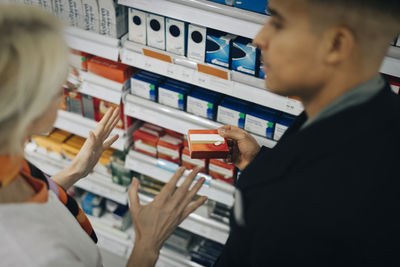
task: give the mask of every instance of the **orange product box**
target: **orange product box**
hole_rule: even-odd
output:
[[[183,140],[184,136],[184,135],[175,131],[165,128],[166,129],[164,129],[166,133],[167,134],[169,135],[180,139]]]
[[[182,166],[184,166],[188,169],[193,169],[198,166],[203,167],[200,171],[202,173],[206,173],[208,164],[208,160],[206,159],[192,159],[190,156],[190,152],[188,147],[184,147],[182,151],[182,155],[181,159],[182,163]]]
[[[47,151],[53,151],[61,154],[62,152],[62,143],[69,138],[72,134],[62,130],[56,129],[48,136],[34,136],[33,139],[36,143],[38,145],[42,147],[46,148]]]
[[[142,153],[149,155],[153,157],[157,157],[157,144],[160,137],[160,133],[158,132],[142,126],[142,127],[137,130],[133,133],[134,147],[135,150]]]
[[[228,156],[229,150],[226,140],[218,134],[218,130],[188,130],[188,141],[190,154],[191,158],[225,158]]]
[[[111,80],[121,83],[123,83],[129,79],[130,79],[134,72],[134,70],[131,66],[99,57],[95,56],[90,58],[88,62],[88,71],[105,78]]]
[[[177,138],[173,136],[167,134],[159,138],[157,145],[158,157],[168,161],[180,164],[181,158],[181,153],[183,146],[183,141],[181,138]]]
[[[142,126],[142,127],[146,127],[146,128],[159,132],[162,136],[165,132],[165,129],[161,127],[151,123],[147,122],[145,122]]]
[[[209,175],[216,179],[218,179],[224,181],[228,183],[233,184],[234,180],[234,178],[236,175],[236,169],[234,165],[232,164],[225,163],[223,160],[219,159],[210,159],[209,166]]]
[[[85,138],[78,136],[75,135],[71,137],[66,141],[62,144],[63,155],[64,154],[66,158],[73,160],[78,153],[86,140]]]

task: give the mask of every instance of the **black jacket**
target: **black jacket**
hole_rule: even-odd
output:
[[[242,194],[245,226],[239,226],[232,217],[231,222],[231,232],[223,252],[215,266],[396,266],[400,266],[400,127],[400,98],[393,93],[388,85],[369,102],[345,110],[330,117],[315,123],[300,131],[299,127],[306,121],[306,114],[301,114],[273,150],[263,149],[244,171],[237,183],[237,187]]]

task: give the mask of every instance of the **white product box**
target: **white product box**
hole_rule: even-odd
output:
[[[205,166],[205,160],[197,159],[192,159],[189,155],[183,154],[182,155],[182,162],[186,162],[192,165],[194,165],[199,166],[204,168]]]
[[[221,106],[218,107],[217,121],[223,123],[223,124],[232,125],[238,127],[239,127],[238,122],[242,117],[241,115],[242,113],[238,111]]]
[[[274,123],[268,120],[257,117],[247,114],[245,120],[245,130],[259,135],[265,137],[272,139],[273,129]],[[270,136],[267,136],[269,131],[267,130],[270,130]]]
[[[129,30],[129,36],[128,36],[131,41],[145,45],[147,44],[146,19],[146,13],[132,8],[129,8],[129,24],[128,22]]]
[[[161,86],[160,85],[159,90],[158,102],[161,104],[172,107],[178,109],[182,109],[179,104],[180,100],[180,93],[170,90],[166,89]]]
[[[39,6],[40,6],[44,9],[51,13],[53,12],[52,1],[50,0],[37,0],[39,4]]]
[[[167,51],[178,55],[185,56],[186,48],[187,38],[186,30],[187,32],[186,23],[181,21],[180,21],[169,18],[166,18],[166,49]]]
[[[157,92],[156,87],[156,82],[152,81],[148,79],[142,77],[134,76],[131,79],[131,93],[138,96],[155,101],[156,101],[156,96]]]
[[[205,58],[206,41],[206,37],[207,31],[205,27],[198,26],[193,24],[189,24],[188,29],[188,36],[187,53],[187,57],[196,60],[200,62],[204,62]]]
[[[61,20],[65,23],[68,24],[70,24],[70,19],[69,21],[70,13],[70,8],[69,1],[67,0],[53,0],[53,8],[54,12],[58,17]]]
[[[187,112],[192,114],[206,118],[208,118],[208,112],[209,106],[208,108],[209,102],[189,95],[187,98]]]
[[[280,139],[286,131],[288,128],[289,127],[279,123],[276,123],[275,128],[274,134],[274,138],[272,138],[276,141],[279,141]]]
[[[165,50],[165,17],[157,15],[151,14],[147,14],[147,45],[161,50]]]
[[[68,0],[69,6],[69,24],[74,27],[76,27],[83,28],[83,12],[82,1],[80,0]]]
[[[99,33],[113,38],[119,38],[128,32],[128,28],[127,22],[128,18],[127,6],[118,5],[117,0],[99,0],[98,5],[99,3],[100,25]]]
[[[99,8],[97,0],[82,0],[83,10],[83,19],[84,17],[83,24],[83,29],[97,33],[99,33]]]

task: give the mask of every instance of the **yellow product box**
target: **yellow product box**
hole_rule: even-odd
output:
[[[71,135],[70,133],[60,130],[55,130],[48,136],[34,136],[33,139],[39,147],[40,146],[46,148],[47,151],[53,151],[61,154],[62,152],[62,143],[70,137]]]
[[[85,138],[78,136],[75,135],[70,138],[64,143],[62,145],[62,149],[65,156],[70,159],[74,159],[77,154],[80,150],[86,140]]]

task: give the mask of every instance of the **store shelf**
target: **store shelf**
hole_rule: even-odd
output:
[[[300,114],[303,110],[302,104],[296,100],[274,94],[264,89],[264,80],[252,76],[206,64],[200,64],[200,66],[210,66],[217,71],[226,74],[227,79],[225,79],[199,71],[198,72],[199,64],[196,62],[183,57],[128,41],[126,41],[121,51],[121,59],[123,63],[142,69],[202,87],[214,91],[255,103],[291,114],[296,115]],[[144,55],[144,51],[154,51],[164,59],[167,58],[167,61],[154,57]]]
[[[384,61],[381,67],[381,72],[390,75],[398,77],[400,77],[400,47],[395,47],[391,46],[388,52],[388,56],[384,59]]]
[[[267,21],[268,16],[236,8],[218,4],[202,0],[176,0],[172,1],[164,0],[154,0],[150,1],[146,0],[118,0],[119,4],[157,14],[181,20],[195,24],[223,31],[245,37],[254,38],[263,25]]]
[[[102,77],[88,72],[81,71],[80,75],[83,81],[79,89],[80,92],[90,96],[98,98],[116,104],[120,105],[123,92],[129,87],[129,82],[122,84]]]
[[[129,94],[125,98],[125,104],[124,109],[126,115],[158,125],[178,132],[186,135],[189,129],[216,129],[224,125],[223,124],[203,118],[166,106]],[[271,148],[276,145],[276,141],[271,140],[257,135],[253,135],[259,144]]]
[[[111,179],[111,175],[101,173],[94,171],[86,177],[78,181],[75,186],[98,195],[103,196],[124,205],[128,204],[127,187],[126,187],[113,183]],[[47,153],[45,149],[38,147],[33,144],[28,144],[25,149],[25,158],[44,172],[49,175],[54,175],[59,172],[69,164],[69,162],[65,160],[55,157],[51,157],[51,154]]]
[[[112,60],[117,61],[119,56],[120,40],[112,38],[102,35],[87,31],[77,28],[72,27],[68,27],[65,31],[65,36],[68,46],[71,48],[91,54]]]
[[[67,131],[85,138],[89,138],[89,131],[94,130],[98,122],[73,113],[62,110],[59,110],[57,119],[55,123],[54,127]],[[116,134],[120,135],[118,139],[112,146],[114,148],[120,150],[124,150],[129,145],[130,139],[130,135],[125,133],[125,131],[121,129],[114,129],[110,136],[114,136]]]
[[[132,150],[127,155],[125,163],[125,167],[158,180],[165,183],[169,181],[173,174],[171,171],[161,168],[157,159]],[[227,183],[218,180],[212,179],[208,184],[203,186],[197,194],[206,196],[210,199],[217,201],[226,205],[230,207],[233,205],[233,199],[234,187]],[[181,184],[186,176],[184,176],[178,183],[178,187]]]
[[[189,217],[180,224],[179,227],[193,233],[211,240],[224,244],[228,238],[229,232],[229,226],[223,223],[217,221],[208,217],[207,212],[207,207],[203,205],[196,210],[195,213],[190,214]],[[146,204],[152,201],[154,199],[151,197],[140,193],[140,199],[142,204]]]

